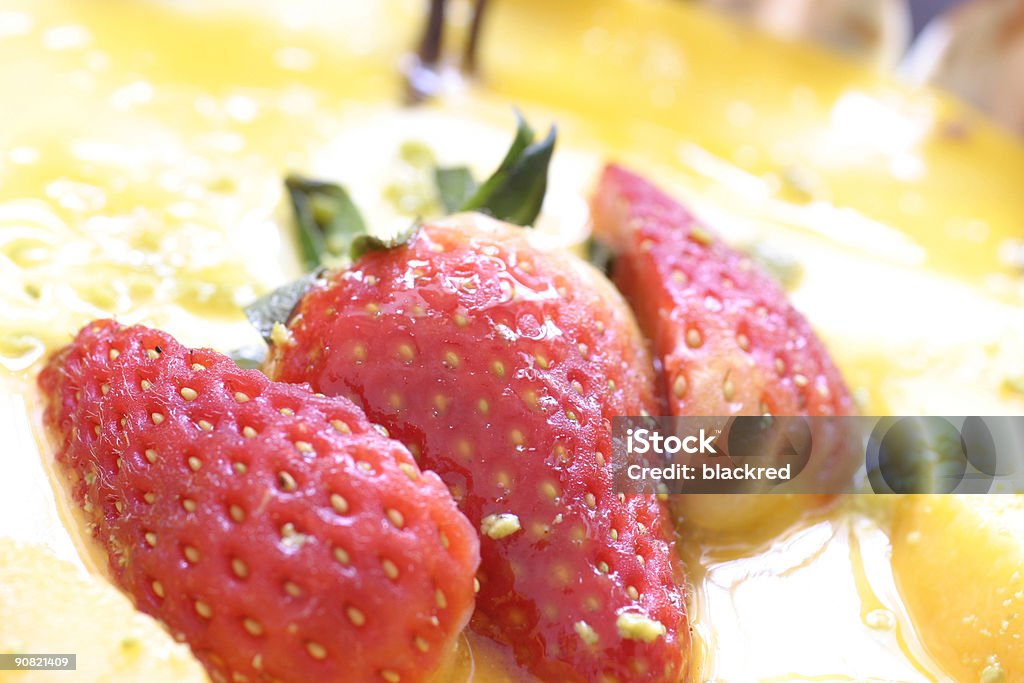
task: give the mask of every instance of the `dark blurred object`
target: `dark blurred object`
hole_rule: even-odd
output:
[[[963,2],[963,0],[909,0],[913,35],[917,36],[922,30],[932,19]]]
[[[417,50],[403,67],[406,89],[405,99],[408,104],[416,104],[428,99],[439,91],[444,84],[446,49],[453,40],[445,40],[445,32],[451,33],[452,26],[448,26],[449,0],[429,0],[423,30]],[[482,28],[488,0],[472,0],[472,13],[468,27],[463,36],[464,46],[459,54],[450,56],[449,76],[466,75],[473,76],[477,70],[477,56]]]
[[[915,82],[933,84],[951,91],[988,114],[1010,130],[1024,135],[1024,0],[970,0],[951,9],[927,25],[910,51],[901,70]]]

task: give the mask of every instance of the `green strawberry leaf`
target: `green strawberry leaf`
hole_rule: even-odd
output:
[[[379,251],[393,249],[402,245],[412,240],[422,227],[418,220],[406,229],[386,239],[366,234],[357,236],[352,242],[350,249],[350,257],[354,261],[371,251]]]
[[[477,184],[469,169],[463,165],[455,167],[434,167],[434,177],[439,199],[446,212],[454,213],[464,206],[477,189]]]
[[[298,233],[300,252],[304,268],[309,271],[317,268],[329,257],[344,259],[348,257],[353,240],[367,231],[365,222],[346,190],[340,185],[291,174],[284,180],[291,202]]]
[[[291,174],[284,179],[293,212],[302,263],[309,275],[279,288],[245,307],[246,316],[264,339],[270,343],[275,324],[286,324],[298,303],[322,272],[324,266],[345,267],[368,252],[395,248],[411,240],[420,229],[419,221],[390,239],[369,235],[365,221],[345,188],[334,183]],[[555,145],[556,131],[554,126],[543,140],[537,141],[534,131],[517,110],[517,131],[510,148],[496,171],[479,187],[467,167],[434,167],[434,178],[440,200],[447,211],[475,210],[487,213],[498,219],[524,225],[532,224],[538,215],[546,192],[548,169]],[[254,360],[240,356],[238,361],[250,363]]]
[[[611,275],[612,268],[614,260],[614,253],[605,243],[591,236],[584,245],[587,261],[607,276]]]
[[[525,226],[533,224],[539,214],[547,187],[548,169],[556,141],[556,130],[553,126],[544,140],[536,141],[534,132],[517,110],[518,127],[515,137],[505,157],[496,171],[461,205],[460,210],[475,210],[490,214],[494,218]]]
[[[272,335],[275,324],[287,324],[295,308],[306,293],[322,275],[324,269],[318,268],[311,273],[278,288],[258,299],[244,309],[247,318],[269,345]]]

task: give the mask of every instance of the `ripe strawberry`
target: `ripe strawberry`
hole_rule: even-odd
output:
[[[315,396],[305,387],[273,383],[257,371],[239,370],[229,358],[207,349],[187,349],[163,332],[98,320],[90,325],[41,372],[40,383],[48,402],[45,421],[62,442],[57,457],[96,537],[107,547],[113,579],[134,597],[138,608],[163,620],[179,638],[187,641],[216,681],[371,681],[384,683],[423,681],[435,670],[471,614],[479,543],[436,475],[420,472],[406,448],[380,434],[357,407],[343,399]]]
[[[632,305],[644,332],[653,343],[656,359],[660,361],[662,389],[672,415],[772,414],[777,415],[843,415],[853,413],[852,399],[834,363],[804,317],[791,306],[781,288],[746,256],[733,250],[702,226],[688,210],[645,180],[620,167],[611,164],[605,169],[592,202],[595,236],[615,253],[614,281]]]
[[[606,167],[591,202],[595,235],[614,255],[613,280],[633,307],[645,335],[651,340],[659,373],[659,388],[671,415],[852,415],[853,402],[836,366],[804,317],[791,306],[780,286],[744,255],[733,250],[703,227],[688,210],[645,180],[614,164]],[[787,523],[807,509],[831,501],[833,495],[735,495],[715,496],[671,496],[670,507],[675,523],[686,522],[716,532]],[[812,428],[814,456],[803,472],[825,489],[847,481],[858,460],[846,425],[838,422],[816,423]]]
[[[650,363],[629,311],[607,280],[572,256],[544,253],[530,246],[526,231],[476,215],[464,215],[426,226],[405,245],[364,255],[348,270],[335,273],[306,294],[290,319],[291,341],[272,348],[271,375],[287,381],[308,381],[318,391],[349,396],[416,454],[421,465],[439,473],[470,520],[481,529],[480,590],[472,626],[487,636],[511,645],[519,663],[545,681],[678,681],[689,642],[683,601],[661,507],[653,497],[616,495],[612,484],[610,419],[654,410]]]

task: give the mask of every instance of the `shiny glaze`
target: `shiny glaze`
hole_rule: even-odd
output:
[[[397,146],[409,138],[429,141],[445,163],[469,162],[480,175],[490,171],[508,143],[511,101],[537,119],[556,118],[562,136],[539,234],[551,245],[575,245],[587,235],[585,200],[600,162],[608,155],[628,161],[709,216],[733,245],[764,241],[798,259],[804,274],[791,296],[825,341],[867,414],[998,414],[1024,411],[1024,397],[1005,388],[1024,344],[1024,302],[1010,257],[1024,214],[1024,149],[963,107],[930,90],[910,90],[872,71],[804,46],[777,43],[685,3],[666,0],[536,1],[494,2],[480,85],[450,91],[432,110],[396,111],[395,63],[413,41],[419,2],[335,3],[203,2],[9,0],[0,11],[0,88],[20,96],[0,113],[0,427],[10,447],[0,457],[0,534],[45,545],[102,575],[72,517],[53,490],[32,382],[43,354],[64,344],[83,323],[105,314],[165,327],[189,343],[227,350],[257,341],[237,306],[298,274],[288,238],[279,230],[280,178],[286,168],[344,180],[380,226],[408,225],[381,197]],[[694,624],[706,653],[697,680],[784,680],[795,672],[827,679],[876,675],[911,681],[938,681],[942,671],[920,654],[915,628],[896,591],[866,592],[839,578],[865,562],[885,573],[890,549],[884,534],[855,553],[847,537],[829,536],[848,561],[826,562],[813,553],[803,559],[832,599],[854,606],[808,622],[823,593],[793,588],[786,609],[770,609],[774,577],[792,574],[766,552],[764,531],[753,527],[732,538],[688,532],[681,538],[694,594]],[[491,683],[526,679],[503,649],[471,634],[447,678]],[[733,657],[751,636],[743,624],[759,624],[754,635],[775,660]],[[749,597],[741,605],[714,586],[724,564]],[[882,604],[895,615],[891,631],[874,629],[865,617]],[[816,660],[842,633],[850,661]],[[829,511],[826,523],[840,528],[860,518],[842,505]],[[814,523],[797,520],[794,534]]]

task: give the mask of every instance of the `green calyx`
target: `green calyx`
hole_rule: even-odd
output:
[[[538,141],[533,130],[522,116],[516,112],[518,122],[517,131],[509,150],[497,170],[468,197],[459,207],[459,211],[479,211],[488,214],[497,219],[525,226],[532,225],[539,214],[547,188],[548,170],[556,140],[556,130],[553,126],[547,135]],[[442,193],[442,200],[447,208],[448,204]]]
[[[275,324],[286,324],[302,298],[321,276],[326,268],[345,268],[369,252],[398,248],[414,238],[420,227],[418,219],[407,229],[389,238],[381,238],[370,233],[366,222],[346,189],[337,183],[290,174],[285,179],[285,187],[290,201],[302,267],[310,273],[267,294],[245,308],[246,317],[269,344]],[[554,126],[543,139],[537,140],[534,131],[517,110],[517,130],[511,145],[500,165],[488,179],[478,184],[466,166],[443,167],[433,166],[433,179],[438,202],[446,212],[479,211],[498,219],[524,226],[532,225],[539,214],[547,188],[548,169],[556,141],[556,131]],[[239,350],[238,363],[251,366],[259,361],[251,349]]]

